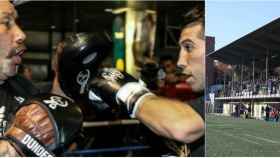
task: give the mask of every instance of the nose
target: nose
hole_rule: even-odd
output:
[[[14,42],[16,42],[18,44],[23,44],[24,40],[25,42],[26,36],[25,34],[18,25],[16,25],[14,32]]]
[[[186,67],[188,65],[187,56],[186,54],[185,56],[185,52],[181,49],[179,55],[178,61],[177,62],[177,66],[182,67]]]

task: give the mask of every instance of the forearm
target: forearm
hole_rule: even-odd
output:
[[[198,113],[193,110],[190,106],[178,101],[163,98],[155,96],[148,96],[140,103],[142,104],[139,108],[136,113],[136,118],[138,119],[148,127],[154,132],[159,135],[172,139],[186,143],[190,143],[196,140],[201,137],[204,133],[204,122]]]
[[[15,149],[14,148],[8,141],[2,140],[0,142],[0,157],[17,157],[19,156]]]

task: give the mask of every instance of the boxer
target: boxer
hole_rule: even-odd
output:
[[[26,101],[23,104],[17,111],[10,127],[5,133],[0,142],[0,148],[4,150],[0,152],[1,156],[38,156],[43,157],[50,156],[54,156],[53,151],[63,147],[71,142],[81,127],[82,123],[82,113],[79,106],[73,102],[72,98],[76,99],[83,98],[85,85],[91,74],[82,74],[80,71],[87,68],[93,72],[96,70],[101,61],[107,56],[107,50],[110,50],[111,44],[106,36],[97,34],[93,35],[81,34],[74,34],[65,40],[62,53],[57,54],[59,61],[54,81],[54,87],[52,90],[53,94],[43,94],[37,95]],[[64,67],[66,63],[71,62],[71,67]],[[67,76],[61,76],[61,74],[65,75]]]

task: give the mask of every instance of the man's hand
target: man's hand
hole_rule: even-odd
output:
[[[141,85],[138,81],[128,74],[112,68],[106,68],[99,70],[99,71],[95,77],[89,83],[89,97],[94,101],[98,100],[106,102],[108,105],[112,106],[116,105],[121,106],[125,106],[127,110],[129,115],[133,118],[135,117],[135,114],[138,108],[141,104],[140,103],[143,98],[148,95],[153,95],[148,89]]]
[[[196,140],[201,137],[204,133],[204,121],[195,110],[185,103],[165,98],[158,97],[152,93],[135,79],[130,75],[112,68],[105,68],[100,70],[94,78],[89,81],[89,95],[92,100],[97,100],[106,102],[110,106],[125,106],[131,118],[136,118],[148,127],[155,133],[162,136],[185,143],[190,143]]]
[[[52,151],[65,145],[69,144],[79,130],[82,124],[82,116],[80,108],[69,100],[63,97],[55,95],[49,94],[45,94],[33,98],[25,102],[17,111],[14,119],[10,128],[5,133],[5,137],[8,142],[11,143],[19,155],[24,156],[37,156],[42,157],[53,156]]]

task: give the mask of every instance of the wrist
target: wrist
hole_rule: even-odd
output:
[[[154,96],[156,95],[150,92],[148,93],[147,93],[141,96],[136,102],[132,108],[132,112],[130,113],[130,117],[132,118],[136,118],[136,115],[141,107],[143,106],[141,105],[145,105],[143,103],[145,102],[146,98],[149,98],[150,96]]]
[[[135,114],[136,114],[138,108],[141,106],[142,102],[146,96],[153,95],[155,95],[154,94],[150,92],[147,88],[141,85],[140,83],[136,82],[129,82],[119,89],[119,90],[116,95],[116,100],[118,104],[122,104],[122,103],[126,105],[126,108],[131,118],[135,118]]]
[[[19,155],[26,156],[30,156],[35,157],[33,156],[46,157],[53,157],[54,155],[44,146],[33,134],[27,133],[23,130],[19,128],[15,127],[11,127],[5,134],[5,137],[7,137],[11,145],[12,145]]]

